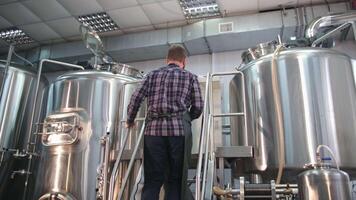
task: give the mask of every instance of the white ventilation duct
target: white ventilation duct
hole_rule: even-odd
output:
[[[121,62],[131,62],[164,58],[169,45],[173,43],[182,43],[186,48],[190,55],[204,54],[227,51],[246,49],[259,43],[268,41],[275,40],[278,34],[282,34],[285,41],[292,36],[300,36],[304,35],[304,29],[307,24],[317,17],[329,14],[329,10],[327,5],[319,5],[317,6],[291,9],[240,16],[212,19],[210,19],[182,27],[129,34],[104,38],[103,41],[107,51],[116,59]],[[51,59],[70,61],[86,60],[92,56],[81,41],[46,46],[41,48],[51,52],[49,54]],[[346,12],[348,7],[347,3],[330,4],[330,12]],[[30,53],[38,51],[30,51],[28,57],[37,58]]]

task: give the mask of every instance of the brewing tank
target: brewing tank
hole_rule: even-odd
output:
[[[282,50],[276,58],[276,73],[272,75],[272,53],[249,63],[240,69],[244,75],[245,81],[246,99],[247,135],[244,135],[243,118],[231,118],[231,145],[248,145],[254,147],[254,157],[245,163],[246,171],[260,173],[270,179],[275,179],[279,161],[278,146],[278,134],[284,134],[285,170],[283,181],[295,180],[296,175],[302,170],[304,163],[315,163],[315,149],[320,144],[326,144],[335,152],[337,161],[341,167],[349,172],[356,172],[356,161],[353,154],[356,150],[356,146],[353,144],[356,139],[356,93],[351,61],[350,57],[346,55],[333,50],[314,48],[295,48]],[[235,76],[230,83],[230,104],[231,112],[238,112],[243,111],[243,97],[241,92],[242,81],[241,76]],[[281,129],[279,128],[277,119],[281,119]],[[277,88],[278,94],[274,93],[273,87]],[[278,81],[272,81],[274,76]],[[277,112],[278,108],[282,112]],[[351,178],[355,176],[350,174]]]
[[[308,170],[298,175],[298,183],[299,199],[304,200],[351,200],[350,182],[348,174],[342,171],[331,167],[329,164],[321,163],[319,164],[310,165]]]
[[[47,115],[43,125],[42,141],[43,149],[41,156],[41,161],[39,171],[42,173],[37,177],[37,181],[35,199],[50,199],[54,197],[61,199],[93,199],[102,198],[105,184],[104,178],[110,177],[110,171],[114,162],[114,158],[121,146],[122,130],[123,120],[126,119],[126,108],[132,93],[137,85],[124,83],[139,80],[136,74],[114,74],[110,72],[98,71],[80,71],[66,74],[59,77],[56,80],[50,87],[49,92]],[[130,143],[126,148],[132,148],[136,140],[137,132],[133,131],[130,135],[129,139]],[[108,166],[105,166],[105,159],[107,155],[109,158]],[[141,128],[137,126],[138,131]]]
[[[29,159],[36,159],[35,152],[36,154],[36,144],[28,145],[29,143],[34,141],[34,137],[30,135],[31,119],[31,113],[32,109],[35,105],[35,90],[37,77],[35,72],[28,67],[11,63],[5,75],[5,62],[0,61],[0,87],[2,87],[2,92],[0,102],[0,178],[1,182],[0,187],[0,199],[21,199],[24,193],[25,183],[27,178],[27,187],[33,186],[33,175],[37,173],[31,168],[28,172]],[[44,109],[47,101],[43,98],[46,93],[46,88],[48,84],[46,79],[42,78],[40,82],[38,98],[35,117],[33,123],[37,123],[44,115]]]

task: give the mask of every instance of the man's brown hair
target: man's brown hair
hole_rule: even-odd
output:
[[[181,62],[187,57],[187,54],[185,49],[182,45],[176,44],[175,44],[170,47],[167,55],[167,59],[169,60]]]

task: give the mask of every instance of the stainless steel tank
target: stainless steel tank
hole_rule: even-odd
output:
[[[47,117],[44,123],[42,139],[43,148],[40,165],[35,194],[35,199],[50,199],[53,197],[60,199],[92,200],[100,197],[108,187],[105,183],[109,180],[115,155],[121,146],[122,129],[122,120],[126,118],[126,108],[130,97],[136,86],[132,84],[125,85],[126,82],[138,80],[138,74],[131,70],[130,73],[122,74],[114,74],[110,72],[98,71],[85,71],[70,73],[61,76],[50,86],[47,113]],[[135,144],[137,131],[130,134],[129,143],[126,148],[129,149]]]
[[[318,163],[320,164],[310,165],[308,170],[298,175],[298,183],[299,199],[304,200],[351,200],[350,182],[348,174],[340,170],[333,168],[329,165],[324,163]]]
[[[2,93],[0,101],[0,178],[1,182],[0,187],[0,199],[21,199],[24,194],[25,185],[29,187],[33,186],[33,177],[36,173],[32,166],[28,169],[29,159],[36,160],[35,151],[36,144],[28,145],[29,143],[34,141],[34,137],[31,137],[30,129],[31,125],[31,109],[35,106],[35,102],[36,73],[23,66],[11,63],[4,78],[5,62],[0,61],[0,87],[2,87]],[[40,82],[36,113],[34,123],[38,122],[44,115],[46,101],[44,97],[48,83],[46,79],[42,78]]]
[[[296,176],[305,163],[315,163],[315,149],[320,144],[326,144],[334,151],[341,168],[349,172],[352,178],[356,177],[353,173],[356,169],[356,162],[354,158],[356,135],[356,93],[351,61],[348,56],[333,50],[314,48],[295,48],[281,51],[276,59],[277,67],[276,77],[278,81],[276,87],[279,91],[279,95],[273,93],[272,68],[272,53],[260,58],[244,66],[241,70],[245,78],[246,101],[247,135],[243,134],[243,119],[231,118],[231,137],[232,145],[249,145],[254,147],[254,158],[246,162],[246,172],[254,172],[259,173],[268,178],[276,178],[279,160],[278,147],[278,134],[284,134],[285,154],[285,160],[284,181],[296,181]],[[230,84],[230,102],[231,112],[242,111],[241,76],[235,76]],[[281,118],[282,130],[277,129],[277,118]],[[281,109],[281,115],[276,112],[277,108]]]

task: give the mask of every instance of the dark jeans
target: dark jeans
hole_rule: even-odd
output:
[[[166,198],[170,200],[181,200],[181,191],[183,159],[184,159],[184,144],[185,140],[184,136],[178,137],[150,136],[144,136],[144,178],[145,176],[142,198],[142,200],[158,200],[161,187],[165,182],[165,190]]]
[[[191,192],[187,187],[187,174],[189,166],[192,144],[191,121],[189,114],[185,114],[183,117],[183,123],[185,136],[175,137],[145,136],[144,141],[144,176],[145,178],[142,196],[142,200],[158,200],[161,187],[164,183],[165,195],[165,200],[187,200],[194,199]]]

